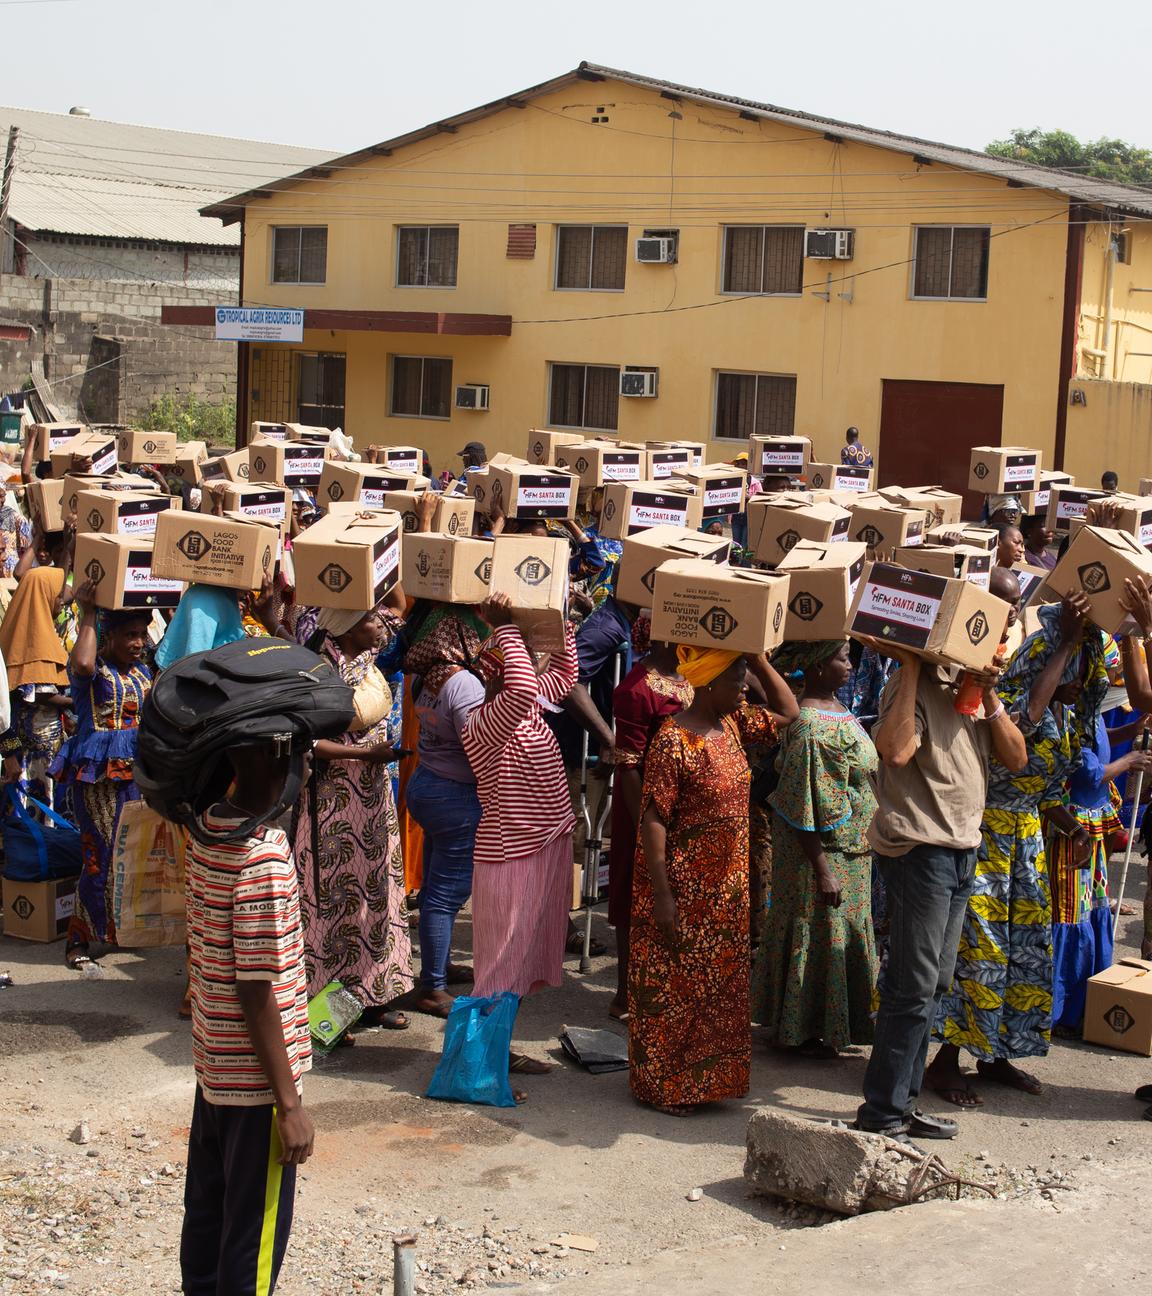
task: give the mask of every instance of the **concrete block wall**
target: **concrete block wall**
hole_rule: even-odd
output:
[[[154,398],[168,393],[178,399],[191,395],[215,405],[235,395],[236,343],[217,342],[210,327],[160,325],[161,306],[234,304],[235,292],[167,284],[86,279],[60,279],[0,274],[0,322],[27,325],[32,331],[29,342],[0,341],[0,393],[20,389],[38,360],[66,417],[83,417],[92,422],[139,422]],[[117,368],[118,382],[98,381],[92,365]],[[119,353],[100,342],[103,338],[119,339]]]

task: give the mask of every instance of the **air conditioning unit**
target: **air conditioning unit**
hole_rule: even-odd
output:
[[[851,260],[854,254],[854,230],[844,229],[825,230],[813,229],[805,232],[805,257],[809,259],[822,259]]]
[[[641,263],[658,264],[671,264],[677,261],[677,239],[673,237],[640,237],[636,239],[635,250],[636,261]]]
[[[466,384],[455,387],[455,405],[458,409],[478,411],[487,411],[489,407],[489,384]]]
[[[642,397],[651,398],[657,396],[657,387],[658,373],[654,370],[625,370],[620,375],[620,395],[627,397]]]

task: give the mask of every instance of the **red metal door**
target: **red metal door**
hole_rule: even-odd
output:
[[[964,494],[964,518],[978,518],[984,496],[967,490],[971,447],[1002,444],[1003,386],[995,385],[896,380],[883,380],[880,438],[878,449],[878,485],[939,485],[948,490]]]

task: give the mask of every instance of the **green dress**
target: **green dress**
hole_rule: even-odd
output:
[[[753,974],[753,1019],[760,1022],[772,1043],[792,1047],[817,1038],[838,1049],[872,1041],[871,1013],[877,968],[870,907],[872,858],[866,835],[877,806],[869,780],[879,762],[872,742],[851,713],[804,707],[786,733],[778,756],[779,784],[768,800],[774,812],[772,899]],[[820,831],[827,861],[842,886],[841,906],[827,907],[818,898],[814,873],[795,829]]]

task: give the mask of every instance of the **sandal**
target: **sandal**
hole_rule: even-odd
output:
[[[473,968],[461,965],[449,964],[446,970],[446,981],[448,985],[471,984],[474,980]]]
[[[536,1060],[524,1054],[511,1053],[509,1059],[509,1074],[515,1073],[537,1075],[546,1075],[551,1073],[554,1068],[550,1065]]]
[[[65,950],[65,962],[68,969],[76,971],[82,971],[86,965],[97,962],[89,956],[87,947],[82,945],[74,945]]]
[[[525,1104],[528,1100],[528,1094],[522,1090],[513,1089],[512,1092],[514,1101],[517,1106]]]
[[[370,1008],[363,1013],[360,1019],[360,1024],[366,1028],[374,1028],[399,1031],[408,1029],[411,1023],[406,1014],[401,1011],[376,1008]]]
[[[434,999],[429,996],[413,1001],[410,1006],[417,1012],[441,1019],[447,1019],[451,1010],[453,1000],[449,995],[443,1000]]]
[[[988,1082],[1000,1084],[1020,1091],[1030,1095],[1037,1096],[1043,1093],[1043,1083],[1036,1077],[1010,1064],[1005,1068],[994,1062],[977,1061],[977,1072],[982,1079]]]
[[[575,931],[568,936],[565,947],[567,953],[571,955],[578,954],[583,954],[584,944],[583,932]],[[599,957],[608,953],[606,944],[593,937],[590,944],[589,953],[591,957]]]
[[[788,1046],[786,1050],[796,1056],[812,1060],[836,1060],[839,1056],[838,1050],[820,1039],[809,1039],[796,1046]]]

